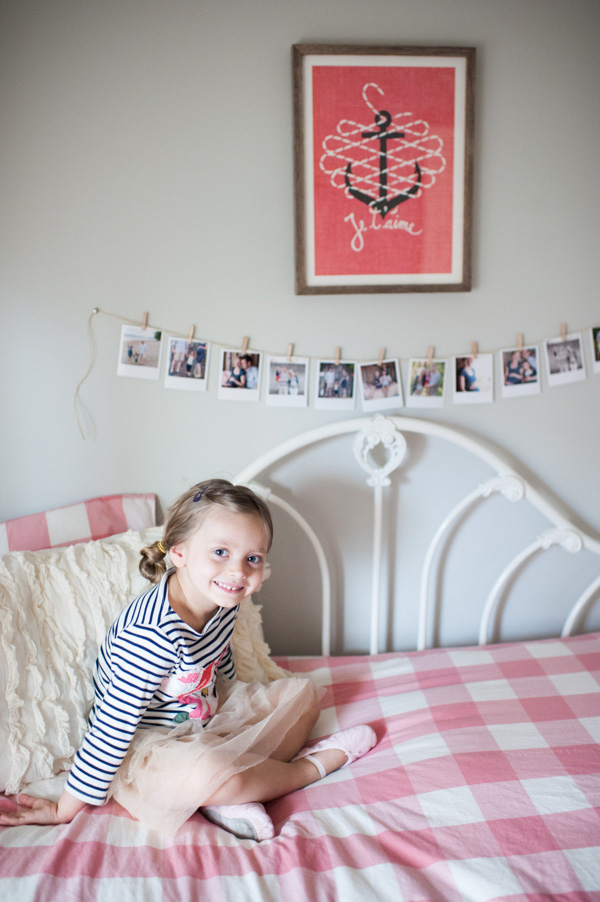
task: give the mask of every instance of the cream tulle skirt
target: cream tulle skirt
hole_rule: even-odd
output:
[[[135,818],[163,834],[171,835],[230,777],[258,764],[273,753],[287,733],[307,711],[319,703],[322,691],[306,678],[283,678],[265,685],[258,682],[245,683],[236,680],[209,724],[204,728],[192,718],[168,730],[160,728],[141,729],[136,732],[128,753],[112,781],[109,793]]]

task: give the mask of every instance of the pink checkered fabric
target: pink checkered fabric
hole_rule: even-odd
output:
[[[592,902],[600,897],[600,633],[576,638],[352,658],[279,659],[286,668],[311,677],[326,690],[315,738],[359,722],[372,723],[380,740],[368,755],[321,781],[267,805],[275,824],[276,838],[260,844],[238,840],[195,814],[173,839],[159,838],[134,821],[115,803],[81,812],[72,824],[55,828],[5,828],[0,834],[0,898],[113,900],[174,899],[317,902],[488,902],[507,899],[511,902]]]
[[[128,529],[141,530],[154,526],[156,522],[156,494],[120,494],[99,497],[75,504],[7,521],[0,524],[0,554],[16,551],[33,551],[100,539],[127,531]]]

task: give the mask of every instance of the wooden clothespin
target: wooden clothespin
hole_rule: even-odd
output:
[[[335,359],[335,364],[337,367],[340,363],[341,357],[341,349],[340,347],[336,347],[334,361]]]
[[[144,331],[148,328],[148,320],[149,316],[148,312],[144,312],[142,319],[142,322],[141,326]]]
[[[246,336],[243,338],[242,347],[242,354],[246,354],[246,353],[248,349],[249,342],[249,338],[250,337]]]
[[[434,357],[434,353],[435,349],[433,345],[428,347],[428,352],[427,361],[430,366]]]
[[[190,325],[188,330],[187,339],[188,343],[192,342],[194,338],[195,331],[195,327],[194,325]]]
[[[380,368],[383,364],[384,359],[386,355],[386,349],[385,347],[381,347],[379,351],[378,364]]]
[[[293,343],[289,343],[287,347],[286,358],[287,356],[287,363],[291,363],[293,355],[294,347]]]
[[[561,337],[562,342],[566,341],[567,333],[567,325],[566,323],[562,323],[560,327]]]
[[[478,353],[478,346],[477,342],[472,342],[471,345],[471,350],[473,359],[477,359]]]
[[[518,333],[517,336],[517,346],[519,351],[523,351],[523,333]]]

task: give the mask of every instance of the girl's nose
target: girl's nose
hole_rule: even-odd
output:
[[[245,574],[246,570],[246,566],[247,562],[243,558],[242,560],[236,559],[231,558],[229,562],[228,572],[232,574],[241,575]]]

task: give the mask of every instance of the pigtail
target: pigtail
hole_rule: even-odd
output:
[[[140,572],[146,579],[152,583],[159,583],[167,568],[165,557],[167,553],[162,541],[158,541],[140,550],[141,558],[139,565]]]

